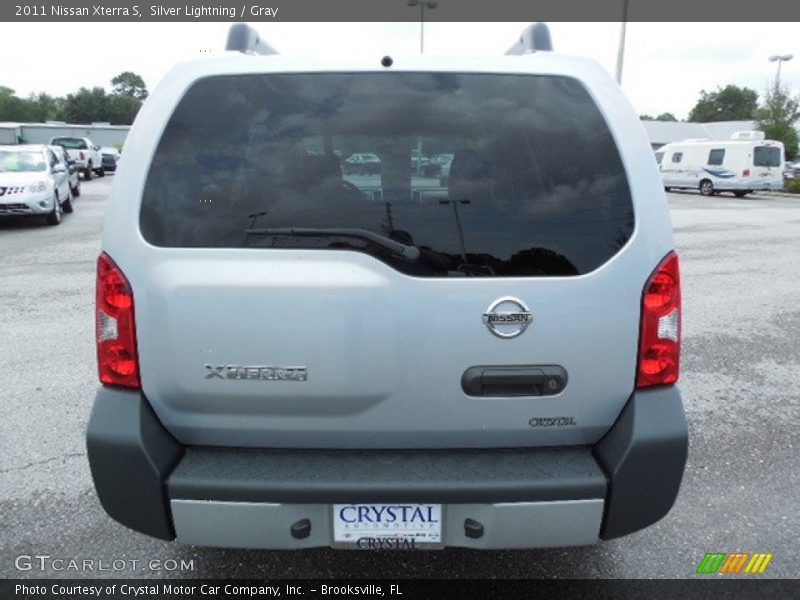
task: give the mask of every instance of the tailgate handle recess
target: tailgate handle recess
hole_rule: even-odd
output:
[[[511,397],[516,396],[550,396],[558,394],[565,388],[567,381],[567,373],[563,367],[556,365],[522,365],[490,366],[472,366],[463,373],[461,380],[462,388],[467,395],[474,396]]]

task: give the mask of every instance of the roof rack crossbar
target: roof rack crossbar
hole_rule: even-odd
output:
[[[228,36],[225,49],[229,51],[237,51],[249,54],[271,55],[279,53],[275,49],[261,39],[258,33],[255,29],[244,23],[236,23],[231,26]]]
[[[520,55],[540,51],[553,51],[552,43],[548,26],[544,23],[539,22],[527,26],[522,32],[520,38],[506,53],[508,55]]]

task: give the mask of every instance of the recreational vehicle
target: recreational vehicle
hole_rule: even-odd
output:
[[[668,144],[658,149],[655,156],[659,163],[665,189],[698,189],[702,195],[710,196],[720,192],[731,192],[739,198],[757,190],[772,190],[781,189],[783,185],[784,149],[782,142],[764,139],[764,133],[759,131],[734,133],[730,141],[690,140]]]

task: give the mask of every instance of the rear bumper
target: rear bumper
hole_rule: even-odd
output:
[[[726,180],[715,185],[718,189],[723,190],[746,191],[746,190],[759,191],[780,190],[783,186],[783,182],[777,179],[742,178],[744,179]]]
[[[656,522],[669,511],[677,495],[687,455],[687,428],[679,391],[673,387],[634,393],[612,429],[595,446],[475,450],[337,451],[264,450],[187,447],[179,445],[162,426],[146,400],[139,393],[103,388],[98,393],[87,433],[88,456],[99,499],[109,515],[126,526],[152,536],[203,545],[262,548],[299,548],[332,545],[331,503],[431,502],[444,504],[443,545],[482,548],[512,548],[587,544],[628,534]],[[298,539],[291,534],[291,526],[306,518],[311,524],[310,534]],[[464,527],[468,518],[483,525],[482,536],[468,535]]]

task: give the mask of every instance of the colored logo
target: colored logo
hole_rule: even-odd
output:
[[[706,574],[720,573],[721,574],[736,574],[743,573],[750,574],[763,573],[766,569],[773,556],[773,553],[755,553],[743,552],[741,553],[706,553],[696,571],[697,573]]]

